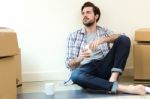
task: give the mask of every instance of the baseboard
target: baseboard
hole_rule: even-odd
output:
[[[68,74],[68,72],[64,71],[65,72],[61,71],[58,71],[60,72],[56,71],[54,72],[36,72],[32,73],[34,72],[31,73],[27,72],[23,73],[23,79],[22,77],[23,81],[24,82],[39,81],[54,80],[62,80],[66,79],[66,78]],[[122,76],[133,76],[133,67],[127,67],[124,71]]]
[[[22,74],[22,78],[23,80],[21,81],[25,82],[38,81],[55,80],[64,80],[68,74],[67,72],[33,72],[35,73],[31,72],[33,73],[26,72]]]

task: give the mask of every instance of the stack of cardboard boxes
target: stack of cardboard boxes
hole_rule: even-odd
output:
[[[134,56],[133,54],[134,58],[134,79],[137,81],[142,81],[140,82],[144,81],[145,82],[150,81],[150,28],[141,28],[143,29],[139,29],[135,31],[135,38],[136,44],[133,45],[133,50],[134,52],[133,51]]]
[[[21,84],[21,63],[20,54],[20,50],[18,46],[17,37],[15,32],[10,29],[6,28],[0,28],[0,99],[17,99],[16,81],[17,79],[17,85],[20,84]]]

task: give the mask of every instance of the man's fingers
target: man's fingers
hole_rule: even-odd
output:
[[[90,47],[91,50],[94,51],[95,51],[97,45],[93,43],[92,43]]]
[[[82,52],[83,53],[87,51],[89,49],[83,49]]]
[[[89,47],[92,51],[94,48],[94,42],[92,42]]]
[[[95,41],[91,43],[90,46],[89,46],[92,51],[95,51],[99,44],[99,42],[97,41]]]
[[[80,53],[80,56],[86,58],[91,56],[91,51],[89,49],[84,52]]]

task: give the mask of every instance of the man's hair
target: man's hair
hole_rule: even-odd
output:
[[[92,7],[93,9],[94,14],[97,15],[98,13],[98,17],[96,21],[97,23],[99,19],[101,14],[100,9],[92,3],[90,2],[85,2],[81,8],[81,10],[82,12],[84,8],[87,7]]]

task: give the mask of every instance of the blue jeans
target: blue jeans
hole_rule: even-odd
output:
[[[119,36],[114,42],[113,46],[110,50],[109,52],[104,59],[100,60],[94,60],[91,62],[87,64],[81,66],[72,71],[71,78],[74,83],[77,84],[82,87],[87,88],[98,90],[101,90],[115,92],[117,91],[117,82],[109,82],[109,79],[113,71],[114,72],[119,72],[121,74],[125,67],[126,62],[129,54],[130,48],[130,39],[127,37],[123,35]]]

